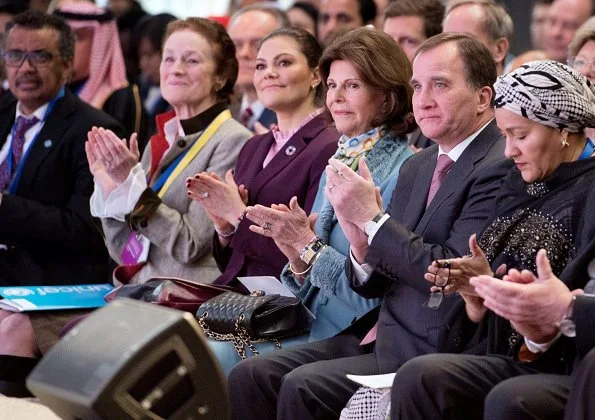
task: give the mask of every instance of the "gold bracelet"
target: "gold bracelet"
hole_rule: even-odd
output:
[[[290,262],[289,264],[289,270],[295,275],[299,277],[300,277],[306,274],[311,270],[312,266],[313,265],[308,265],[307,269],[302,272],[296,272],[293,268]]]

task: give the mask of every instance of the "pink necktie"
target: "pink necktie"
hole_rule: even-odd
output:
[[[8,159],[9,155],[0,165],[0,191],[4,191],[8,189],[13,175],[16,171],[22,157],[25,140],[25,133],[34,125],[39,121],[34,115],[32,118],[26,118],[20,115],[17,119],[11,144],[12,152],[12,174],[9,168]]]
[[[447,154],[443,154],[438,157],[436,167],[434,171],[428,196],[426,207],[427,208],[437,192],[441,184],[450,170],[454,162]],[[368,345],[376,340],[378,325],[378,321],[361,341],[360,345]]]
[[[377,334],[378,322],[376,322],[376,323],[370,330],[363,339],[360,344],[361,345],[366,345],[371,343],[375,341],[376,339]]]
[[[436,167],[434,171],[427,199],[426,208],[430,205],[431,202],[451,168],[454,162],[447,154],[443,154],[438,157]]]

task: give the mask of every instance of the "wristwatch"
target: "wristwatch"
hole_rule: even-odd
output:
[[[561,334],[571,338],[576,336],[576,326],[574,320],[573,312],[575,300],[576,300],[576,296],[572,296],[572,299],[566,313],[561,321],[557,325]]]
[[[300,253],[300,259],[309,266],[311,264],[316,254],[323,248],[324,244],[320,239],[321,238],[316,237],[307,245],[303,249]]]
[[[368,237],[376,230],[377,226],[377,224],[380,220],[385,214],[384,212],[379,212],[372,220],[365,223],[364,226],[364,232]]]

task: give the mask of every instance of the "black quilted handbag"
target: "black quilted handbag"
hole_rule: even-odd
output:
[[[274,295],[255,296],[255,295],[243,295],[233,292],[225,292],[207,301],[200,306],[196,314],[200,326],[209,338],[220,341],[231,341],[242,360],[246,358],[245,349],[246,345],[255,355],[259,355],[252,342],[256,340],[269,339],[280,349],[280,344],[277,339],[303,332],[308,328],[309,320],[306,309],[299,298]]]

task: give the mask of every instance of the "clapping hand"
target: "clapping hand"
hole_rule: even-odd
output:
[[[297,201],[297,197],[293,196],[288,206],[281,204],[274,204],[269,208],[259,205],[247,208],[246,217],[256,224],[249,227],[250,231],[272,238],[278,247],[298,271],[307,269],[306,265],[303,268],[299,256],[301,251],[316,235],[314,231],[315,222],[318,215],[317,213],[313,213],[308,216],[305,212],[299,205]]]
[[[128,177],[133,167],[138,163],[140,155],[138,146],[137,135],[133,133],[129,142],[129,147],[126,146],[126,141],[117,137],[112,131],[101,128],[94,127],[87,134],[88,140],[85,144],[85,149],[89,165],[90,171],[103,190],[105,194],[108,194],[124,182]]]
[[[187,179],[186,181],[187,193],[192,199],[201,204],[219,232],[227,232],[233,229],[238,225],[240,216],[242,215],[246,207],[247,197],[247,191],[243,185],[238,186],[235,182],[232,170],[228,170],[223,181],[216,173],[212,172],[211,173],[203,172]]]
[[[571,302],[573,295],[579,295],[584,292],[580,289],[570,291],[566,285],[553,274],[550,263],[545,252],[542,248],[536,255],[537,276],[527,270],[519,271],[515,269],[510,270],[503,280],[484,275],[472,278],[470,282],[484,302],[485,307],[511,322],[514,328],[521,334],[535,343],[545,343],[554,338],[558,332],[557,324],[564,316]]]
[[[375,186],[372,176],[367,166],[365,158],[360,158],[359,164],[360,176],[340,161],[333,159],[329,160],[329,165],[326,170],[327,180],[325,190],[325,196],[332,204],[339,223],[351,246],[352,253],[358,262],[363,262],[368,246],[368,239],[363,230],[365,223],[373,219],[383,208],[382,199],[379,188]]]
[[[446,285],[443,289],[443,293],[452,293],[456,292],[463,293],[470,295],[477,295],[473,287],[469,283],[469,278],[481,275],[493,275],[489,262],[485,254],[479,246],[477,241],[476,234],[472,234],[469,239],[469,247],[472,255],[444,260],[433,261],[424,277],[429,282]],[[435,286],[431,290],[433,291],[437,290]]]

